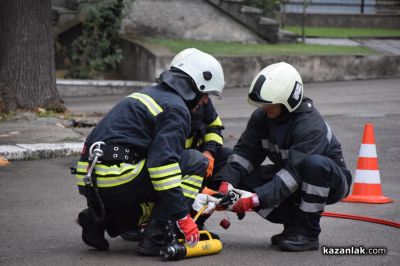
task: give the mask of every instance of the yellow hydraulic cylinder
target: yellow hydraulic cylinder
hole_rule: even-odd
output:
[[[186,250],[186,258],[191,257],[195,257],[199,256],[210,255],[219,253],[222,249],[222,243],[220,240],[216,239],[212,239],[212,237],[208,231],[205,230],[201,230],[203,231],[199,231],[200,235],[205,235],[209,238],[206,240],[202,240],[197,243],[194,247],[190,247],[185,244]]]

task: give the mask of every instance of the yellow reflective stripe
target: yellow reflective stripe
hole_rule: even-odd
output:
[[[179,187],[181,184],[181,177],[179,176],[180,177],[175,177],[171,179],[167,179],[168,182],[163,182],[164,181],[166,180],[158,181],[152,181],[154,189],[157,191],[167,190],[172,188]],[[156,182],[162,182],[161,184],[155,183]]]
[[[169,182],[171,183],[172,181],[176,182],[174,181],[178,180],[180,184],[182,178],[181,175],[177,175],[177,176],[172,177],[162,180],[153,181],[153,180],[151,181],[153,185],[156,184],[156,185],[165,184]]]
[[[149,173],[151,178],[159,178],[171,175],[180,174],[181,172],[181,170],[178,163],[174,163],[172,164],[156,167],[148,168]]]
[[[130,97],[138,100],[143,103],[152,114],[154,116],[156,116],[162,112],[163,112],[163,109],[149,96],[145,94],[139,93],[134,93],[128,96],[129,97]]]
[[[150,202],[146,202],[141,204],[140,205],[140,206],[142,210],[142,214],[139,219],[138,224],[139,225],[140,225],[149,221],[152,209],[153,209],[154,205],[154,203]]]
[[[87,172],[88,164],[89,166],[88,162],[86,162],[78,161],[77,166],[77,171],[86,173]],[[79,186],[85,186],[85,183],[83,182],[84,174],[79,174],[77,173],[75,176],[76,180],[76,184]],[[79,171],[80,170],[82,171]]]
[[[135,167],[132,171],[120,176],[116,177],[96,177],[97,185],[100,188],[111,187],[116,186],[129,182],[135,178],[136,178],[143,168],[145,164],[145,159],[142,160],[133,166]]]
[[[84,175],[82,174],[76,174],[75,176],[76,180],[76,184],[81,186],[85,186],[85,183],[83,181]]]
[[[182,183],[185,183],[193,185],[200,188],[202,184],[203,180],[203,178],[199,176],[186,176],[182,179]]]
[[[185,146],[185,148],[190,148],[192,145],[193,141],[193,137],[189,137],[191,138],[186,139]]]
[[[87,170],[87,168],[89,164],[90,163],[86,162],[78,161],[77,165],[77,169],[80,169]]]
[[[213,122],[208,125],[208,127],[219,127],[223,126],[222,122],[219,116],[217,116],[217,117]]]
[[[202,182],[204,178],[200,176],[194,175],[188,176],[190,175],[185,175],[183,178],[184,181],[186,177],[187,178],[194,179],[201,181],[199,182]]]
[[[181,184],[181,188],[188,191],[191,191],[197,194],[199,191],[199,189],[198,188],[194,188],[190,186],[184,185],[186,184]]]
[[[128,170],[131,170],[135,168],[137,166],[130,164],[122,163],[120,167],[116,166],[117,165],[111,166],[107,166],[99,164],[96,164],[95,170],[95,174],[98,176],[117,175],[119,175]],[[110,177],[109,177],[110,179],[112,178]]]
[[[129,182],[135,178],[136,178],[143,168],[145,164],[145,159],[141,160],[141,161],[134,165],[124,166],[124,171],[126,171],[127,169],[132,170],[125,174],[114,177],[104,177],[98,176],[97,171],[97,167],[100,165],[96,165],[96,172],[97,178],[96,176],[97,187],[101,188],[105,188],[112,187],[124,184]],[[80,175],[78,174],[76,175],[77,183],[75,184],[79,185],[84,186],[83,179],[84,175]],[[123,171],[110,171],[112,172],[107,172],[110,173],[122,173]],[[103,166],[106,167],[108,166]]]
[[[196,195],[189,193],[183,192],[183,195],[188,198],[196,199],[197,193]]]
[[[199,189],[196,189],[189,186],[185,186],[184,184],[181,184],[181,186],[184,196],[187,197],[195,199],[198,193]]]
[[[212,141],[214,141],[222,145],[223,145],[223,140],[221,136],[215,133],[209,133],[205,134],[205,142]]]

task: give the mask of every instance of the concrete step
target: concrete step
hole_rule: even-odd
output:
[[[232,0],[209,0],[208,2],[210,3],[232,18],[239,22],[246,27],[256,33],[262,38],[267,41],[275,44],[278,40],[279,23],[276,20],[269,18],[263,16],[264,14],[263,10],[249,6],[245,5],[244,1]]]
[[[283,30],[280,29],[278,32],[278,42],[281,43],[296,43],[300,35],[296,34],[296,33]]]
[[[242,4],[240,11],[242,12],[240,13],[247,14],[252,14],[261,15],[263,14],[263,10],[259,9],[259,8],[243,5]]]

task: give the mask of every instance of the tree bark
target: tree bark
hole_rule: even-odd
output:
[[[7,112],[19,109],[33,110],[38,107],[60,111],[65,110],[61,102],[56,86],[54,53],[52,27],[51,26],[51,0],[0,0],[0,112]]]

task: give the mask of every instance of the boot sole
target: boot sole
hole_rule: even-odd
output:
[[[300,252],[305,251],[318,250],[319,248],[319,243],[318,241],[316,242],[309,243],[305,245],[296,245],[289,243],[285,241],[282,241],[278,243],[279,248],[284,251]]]
[[[161,254],[161,248],[159,249],[155,249],[147,248],[139,246],[138,245],[137,252],[140,254],[146,256],[160,256]]]

